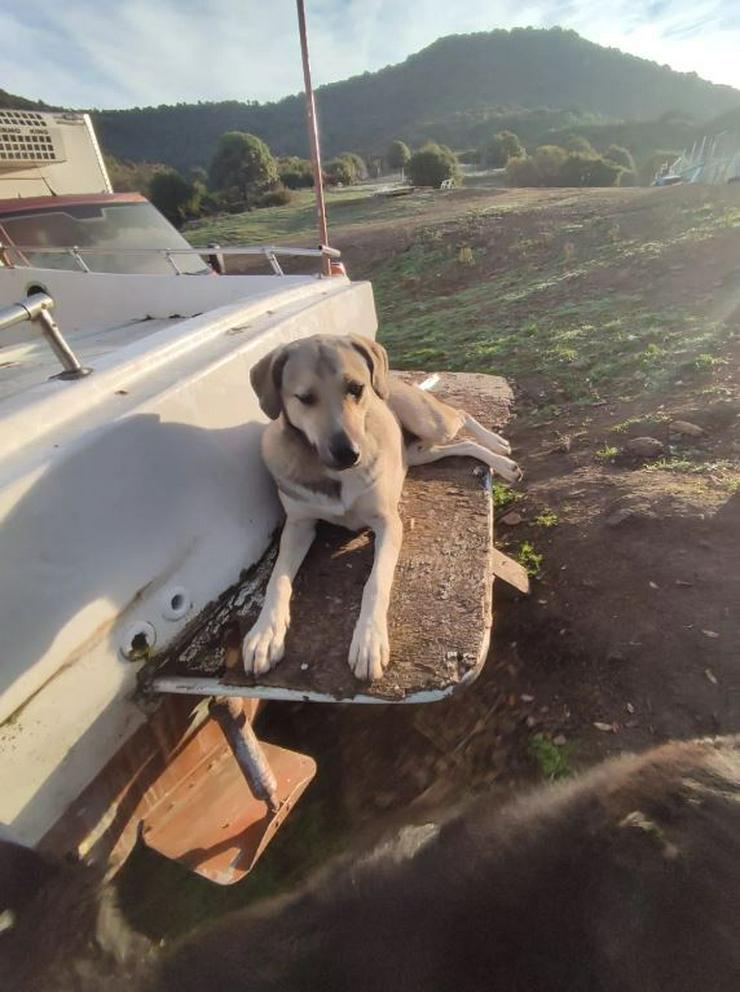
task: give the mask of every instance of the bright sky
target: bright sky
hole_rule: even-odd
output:
[[[294,0],[66,0],[53,4],[46,0],[0,0],[0,87],[26,97],[75,107],[113,107],[227,99],[273,100],[302,89]],[[443,35],[517,26],[571,27],[590,40],[740,88],[740,0],[563,0],[306,0],[316,86],[397,62]]]

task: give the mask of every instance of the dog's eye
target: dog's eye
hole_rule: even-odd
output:
[[[311,392],[306,394],[296,394],[296,398],[305,406],[309,406],[313,405],[316,401],[315,397]]]
[[[357,399],[358,399],[362,396],[364,389],[364,385],[360,383],[352,382],[347,385],[347,393]]]

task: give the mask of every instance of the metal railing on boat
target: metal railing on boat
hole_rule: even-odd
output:
[[[263,256],[268,261],[275,275],[285,275],[277,257],[313,257],[337,261],[342,256],[339,250],[323,245],[313,249],[288,246],[254,245],[223,246],[212,244],[205,247],[173,248],[110,248],[100,247],[19,245],[8,243],[0,243],[0,266],[15,267],[19,264],[13,262],[12,255],[60,255],[72,258],[83,273],[92,271],[84,256],[99,256],[103,255],[128,256],[155,255],[165,258],[177,276],[186,274],[177,264],[177,256],[206,256],[213,266],[213,259],[219,256]],[[19,266],[24,267],[29,263],[24,260]]]

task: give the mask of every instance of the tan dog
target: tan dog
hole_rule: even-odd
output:
[[[389,660],[387,617],[391,587],[402,540],[402,527],[398,505],[407,468],[455,455],[476,457],[510,482],[521,478],[521,469],[508,457],[509,443],[464,413],[445,404],[428,393],[390,376],[386,351],[374,341],[357,336],[339,337],[316,335],[276,349],[258,362],[251,371],[251,381],[264,412],[273,420],[264,433],[262,447],[264,459],[277,484],[286,517],[278,555],[259,618],[242,642],[245,671],[260,676],[283,657],[293,580],[314,539],[316,523],[320,519],[355,530],[370,527],[375,535],[375,560],[365,589],[349,652],[349,665],[359,680],[379,679]],[[464,426],[479,442],[451,442]]]

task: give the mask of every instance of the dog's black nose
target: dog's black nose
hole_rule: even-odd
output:
[[[332,458],[338,468],[343,469],[348,468],[357,463],[360,453],[358,449],[351,441],[346,434],[342,432],[335,435],[330,442],[329,449]]]

